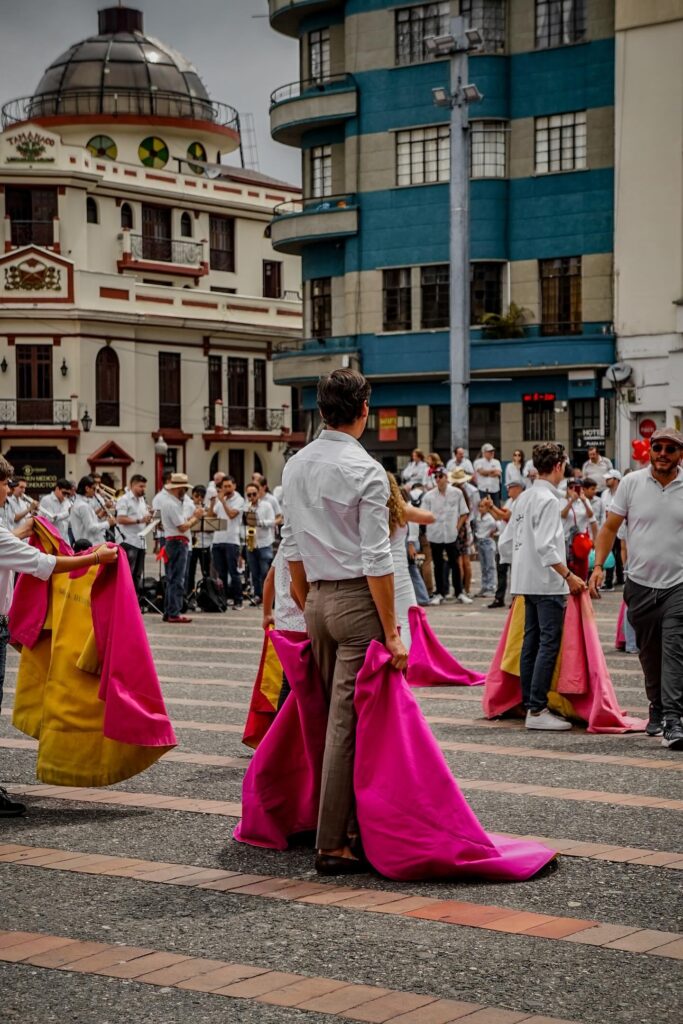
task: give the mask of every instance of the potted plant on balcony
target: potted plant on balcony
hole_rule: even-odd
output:
[[[525,322],[532,314],[530,310],[511,302],[507,311],[503,313],[484,313],[479,320],[485,337],[491,339],[502,339],[521,338],[525,336]]]

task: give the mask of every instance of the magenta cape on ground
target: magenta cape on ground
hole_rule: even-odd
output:
[[[383,645],[373,641],[356,684],[357,731],[354,786],[361,835],[368,860],[379,873],[396,880],[450,878],[466,875],[502,881],[526,880],[551,860],[554,852],[537,843],[486,834],[463,796],[402,674],[391,667],[390,657]],[[275,632],[271,635],[293,691],[252,760],[243,785],[243,817],[233,837],[253,845],[285,850],[290,835],[316,826],[325,724],[327,714],[309,640]]]
[[[471,686],[484,684],[486,675],[464,668],[455,658],[439,641],[428,622],[425,610],[417,606],[409,607],[408,613],[411,635],[411,645],[408,662],[407,679],[409,685],[417,687],[455,685]]]
[[[626,644],[623,622],[627,609],[626,603],[622,601],[621,603],[617,622],[615,638],[615,648],[621,651],[625,650]]]
[[[644,720],[627,715],[620,709],[602,649],[589,595],[585,591],[581,596],[569,596],[564,623],[559,676],[557,682],[557,693],[569,701],[573,712],[572,717],[586,724],[588,733],[619,733],[644,730],[646,725]],[[520,676],[503,668],[514,610],[511,609],[487,676],[483,701],[484,714],[488,719],[499,716],[522,704]]]

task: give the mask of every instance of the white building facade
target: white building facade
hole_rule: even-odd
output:
[[[617,389],[618,402],[617,460],[621,467],[630,465],[632,440],[648,436],[654,427],[667,424],[680,426],[683,407],[683,0],[617,0],[615,13],[616,43],[615,327],[618,340],[618,356],[632,372]]]
[[[239,119],[233,108],[211,101],[195,69],[177,52],[144,34],[141,12],[119,7],[100,11],[99,33],[71,48],[48,68],[33,96],[5,105],[0,143],[0,448],[37,494],[49,488],[57,476],[79,477],[92,470],[109,471],[118,487],[139,471],[152,483],[163,467],[187,473],[193,482],[203,482],[218,469],[233,473],[241,486],[256,468],[277,483],[284,449],[304,441],[295,391],[273,383],[272,354],[301,334],[300,260],[273,252],[269,228],[273,205],[298,199],[299,190],[259,174],[220,164],[222,156],[239,147]]]

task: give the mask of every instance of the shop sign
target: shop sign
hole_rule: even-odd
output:
[[[381,442],[394,442],[398,440],[398,416],[397,409],[380,409],[378,415],[379,428],[378,433],[378,440]]]

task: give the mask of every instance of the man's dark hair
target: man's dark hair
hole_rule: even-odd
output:
[[[147,478],[140,474],[135,474],[131,477],[130,484],[132,485],[136,483],[147,483]]]
[[[320,413],[325,423],[332,428],[350,425],[361,416],[364,402],[369,401],[371,390],[370,384],[363,375],[353,369],[339,369],[320,379],[317,391],[317,402]]]
[[[544,442],[534,446],[532,456],[533,464],[539,473],[544,475],[549,474],[558,463],[566,461],[566,454],[564,446],[562,444],[551,442]]]
[[[94,486],[94,480],[92,476],[86,475],[81,478],[77,486],[77,495],[85,495],[87,486],[88,487]]]
[[[171,480],[171,478],[173,475],[173,470],[164,470],[162,477],[162,481],[164,485]]]
[[[596,488],[598,483],[594,480],[589,478],[584,478],[581,482],[584,489]]]
[[[8,480],[12,477],[13,471],[13,467],[4,457],[0,456],[0,481],[4,481]]]
[[[221,486],[226,482],[234,484],[236,486],[237,482],[235,477],[231,475],[225,474],[221,482]]]
[[[59,489],[63,491],[67,491],[71,490],[72,486],[72,482],[66,478],[61,478],[56,481],[55,489]]]
[[[206,494],[206,486],[199,484],[201,485],[195,485],[192,489],[192,495],[197,495],[200,497],[204,498]]]
[[[26,483],[27,481],[25,477],[14,477],[14,481],[15,485],[18,485],[22,483]]]

